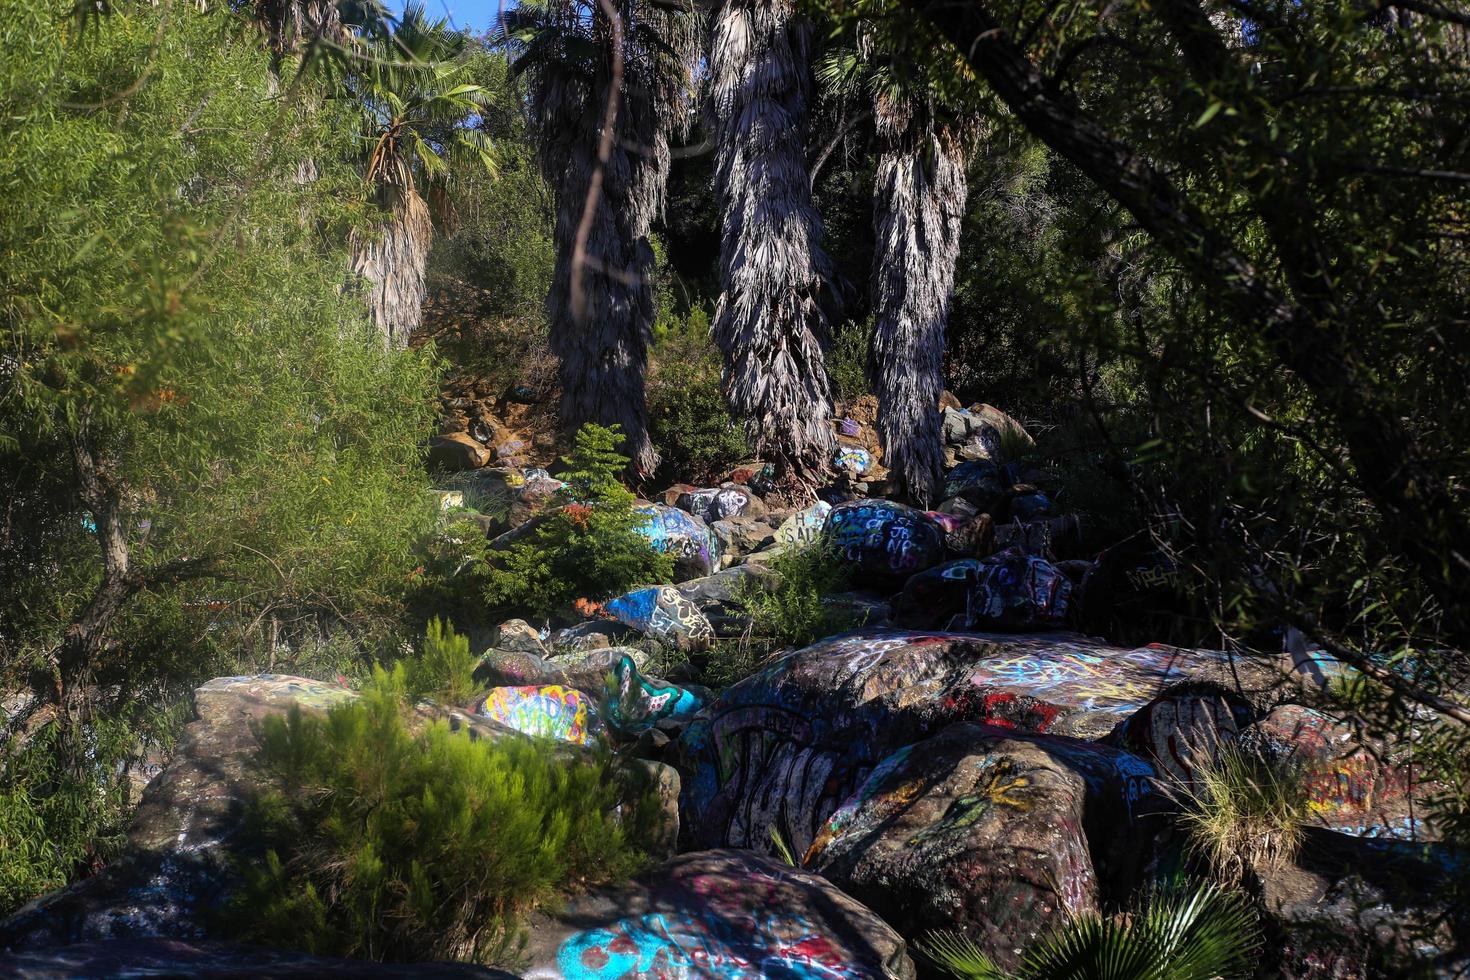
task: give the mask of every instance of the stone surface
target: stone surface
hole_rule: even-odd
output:
[[[1053,561],[1081,556],[1082,543],[1081,524],[1075,516],[1065,515],[1060,517],[1022,522],[1014,522],[995,525],[993,537],[993,547],[998,551],[1015,549],[1024,554],[1045,558]]]
[[[558,667],[542,657],[534,654],[496,649],[491,649],[483,655],[473,674],[475,680],[486,687],[508,687],[536,685],[566,684],[567,680]]]
[[[482,699],[476,709],[477,714],[529,737],[554,739],[577,745],[593,744],[599,739],[602,726],[594,699],[574,688],[559,685],[494,687]]]
[[[544,657],[548,652],[537,630],[521,619],[511,619],[499,625],[494,643],[496,649],[506,651],[527,653]]]
[[[754,516],[741,516],[716,521],[711,524],[711,529],[720,543],[722,554],[729,560],[739,558],[775,543],[777,531],[790,513],[783,511]]]
[[[754,563],[728,568],[711,576],[686,582],[676,587],[679,592],[697,606],[709,622],[717,636],[739,636],[751,621],[739,598],[747,583],[775,581],[775,574],[760,564]]]
[[[972,461],[960,464],[946,474],[943,494],[945,498],[962,498],[981,512],[989,512],[1004,492],[1005,487],[999,468],[991,461]]]
[[[745,516],[762,516],[766,511],[765,505],[749,488],[735,484],[726,484],[719,487],[690,490],[680,493],[676,499],[676,506],[710,524],[722,520]]]
[[[632,658],[621,657],[606,678],[601,713],[606,724],[624,737],[633,737],[657,725],[683,726],[711,699],[710,691],[693,685],[681,687],[642,673]]]
[[[704,650],[714,638],[714,630],[695,602],[671,586],[655,586],[619,596],[605,604],[604,613],[660,644],[686,652]]]
[[[954,617],[964,615],[972,585],[981,563],[978,559],[970,558],[947,562],[912,576],[906,580],[902,592],[893,599],[893,621],[904,627],[918,629],[938,629],[947,626]]]
[[[814,540],[819,536],[832,507],[828,502],[818,501],[808,507],[789,515],[780,525],[775,533],[776,543],[787,546],[804,544]]]
[[[1046,560],[1014,552],[1008,552],[992,556],[974,567],[962,626],[971,629],[1037,629],[1058,628],[1066,623],[1071,609],[1072,584],[1059,568]]]
[[[1015,966],[1024,947],[1072,915],[1098,911],[1099,875],[1092,854],[1110,852],[1139,830],[1151,790],[1152,768],[1127,752],[1060,736],[1026,735],[995,727],[962,723],[886,757],[825,824],[802,862],[878,912],[904,936],[916,937],[937,929],[959,929],[1004,966]]]
[[[944,558],[944,533],[940,526],[922,511],[886,500],[858,500],[836,506],[826,518],[822,533],[823,540],[830,543],[840,556],[867,574],[901,577],[913,574],[939,563]]]
[[[1102,737],[1168,687],[1189,679],[1231,684],[1233,674],[1252,686],[1249,695],[1263,700],[1278,695],[1276,674],[1254,672],[1218,653],[1162,647],[1118,648],[1072,634],[1012,635],[871,629],[845,634],[783,656],[753,676],[727,689],[689,725],[676,746],[686,776],[683,805],[685,831],[691,846],[738,846],[770,851],[770,831],[773,826],[796,854],[804,853],[832,812],[860,786],[874,766],[890,753],[959,720],[1004,724],[1023,732],[1045,732],[1089,738]]]
[[[465,433],[459,432],[433,437],[429,443],[426,463],[432,469],[447,471],[473,470],[484,466],[491,461],[491,451]]]
[[[678,508],[655,504],[634,507],[647,518],[639,530],[659,551],[673,555],[675,560],[675,581],[680,582],[709,575],[719,570],[720,556],[719,542],[703,520]]]
[[[943,529],[946,550],[951,556],[968,557],[983,557],[993,550],[994,527],[990,515],[977,513],[965,514],[948,513],[941,511],[928,511],[927,515]]]
[[[1266,939],[1261,974],[1292,980],[1361,980],[1369,978],[1422,976],[1463,977],[1470,973],[1470,909],[1446,904],[1450,889],[1449,870],[1457,859],[1441,845],[1411,845],[1404,842],[1355,837],[1310,827],[1296,860],[1280,868],[1256,868],[1266,912]]]
[[[640,671],[647,669],[648,654],[639,648],[620,646],[603,648],[587,652],[567,654],[551,658],[548,662],[562,674],[570,685],[594,697],[601,697],[605,689],[607,678],[622,660],[627,659]]]
[[[248,978],[306,978],[323,977],[420,980],[514,980],[514,973],[462,963],[381,964],[368,961],[312,956],[304,953],[201,940],[140,938],[106,940],[0,955],[0,976],[22,980],[109,980],[113,978],[186,977],[207,980],[244,980]]]
[[[958,448],[963,458],[1000,460],[1003,440],[1010,438],[1032,447],[1034,442],[1021,424],[998,408],[982,403],[963,409],[946,408],[942,412],[942,432],[945,443]]]
[[[516,488],[506,516],[510,529],[517,529],[557,504],[559,492],[566,486],[563,482],[546,475],[544,470],[533,470],[528,472],[520,486]]]
[[[533,965],[522,973],[529,980],[592,980],[695,980],[779,978],[821,978],[825,980],[911,980],[917,975],[903,940],[874,914],[816,875],[808,874],[746,852],[724,850],[683,854],[652,870],[627,887],[596,892],[573,903],[564,914],[533,926],[530,954]]]

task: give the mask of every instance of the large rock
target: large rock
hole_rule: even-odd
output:
[[[638,529],[658,551],[673,555],[675,560],[675,581],[679,582],[712,574],[719,569],[721,555],[718,540],[703,520],[678,508],[657,504],[648,504],[634,508],[646,518]]]
[[[375,980],[512,980],[515,974],[465,963],[386,964],[360,960],[313,956],[305,953],[210,941],[156,938],[106,940],[0,955],[0,976],[21,980],[100,980],[104,978],[185,977],[201,980],[243,980],[248,977],[269,980],[306,980],[316,977]]]
[[[497,650],[526,653],[542,657],[546,656],[548,652],[542,641],[540,633],[522,619],[512,619],[498,625],[494,645]]]
[[[816,540],[820,535],[826,520],[832,509],[832,504],[819,500],[808,507],[791,514],[783,520],[777,529],[775,536],[777,544],[784,547],[804,545]]]
[[[508,526],[513,530],[521,528],[537,516],[546,512],[560,501],[560,495],[565,486],[564,482],[551,477],[542,470],[529,470],[520,486],[516,487],[507,515]]]
[[[1152,768],[1127,752],[1065,737],[1021,734],[995,727],[961,723],[886,758],[828,820],[802,862],[874,909],[905,936],[921,936],[932,930],[960,929],[1006,967],[1014,966],[1024,948],[1049,929],[1075,915],[1098,911],[1099,877],[1093,855],[1137,855],[1141,849],[1128,840],[1140,837],[1151,788]]]
[[[1266,941],[1260,975],[1295,980],[1356,980],[1373,977],[1463,977],[1470,974],[1470,910],[1462,901],[1455,905],[1453,880],[1464,859],[1442,845],[1412,845],[1405,842],[1355,837],[1310,827],[1295,860],[1279,867],[1258,867],[1259,889],[1265,912]]]
[[[478,714],[508,728],[533,738],[547,738],[579,745],[595,744],[600,738],[602,727],[595,699],[574,688],[559,685],[527,686],[492,688],[481,700],[476,710]]]
[[[992,556],[974,567],[963,627],[970,629],[1055,629],[1065,624],[1071,611],[1072,583],[1058,567],[1043,559],[1013,551]]]
[[[832,813],[888,754],[957,721],[1001,723],[1023,732],[1046,732],[1092,738],[1105,735],[1169,686],[1190,679],[1231,684],[1236,675],[1259,700],[1276,696],[1277,676],[1232,663],[1221,653],[1158,647],[1124,650],[1068,633],[1024,636],[975,633],[929,633],[876,629],[844,634],[787,655],[727,690],[689,725],[677,745],[687,777],[683,810],[689,843],[695,846],[741,846],[769,851],[773,826],[796,854],[804,853]]]
[[[998,466],[988,460],[962,463],[946,474],[943,492],[944,497],[948,499],[960,498],[982,512],[989,512],[1004,495],[1006,484]]]
[[[491,461],[491,451],[464,432],[459,432],[434,437],[429,441],[427,463],[430,468],[449,472],[475,469],[486,466]]]
[[[720,543],[721,553],[729,560],[737,559],[775,543],[777,532],[789,513],[782,511],[758,515],[734,517],[716,521],[711,524],[711,529]]]
[[[717,636],[740,636],[750,623],[750,617],[741,601],[744,590],[750,586],[775,580],[774,572],[756,563],[741,565],[723,570],[712,576],[688,581],[676,587],[679,593],[696,605],[710,623]]]
[[[832,980],[912,980],[916,974],[903,939],[873,913],[818,876],[799,871],[747,852],[718,850],[680,855],[622,888],[596,892],[573,903],[562,916],[535,924],[526,980],[593,980],[654,980],[752,980],[781,977]]]
[[[838,505],[828,514],[822,533],[823,540],[831,545],[841,557],[866,573],[884,576],[906,577],[943,561],[945,545],[944,530],[924,512],[888,500],[858,500]]]
[[[694,602],[671,586],[655,586],[625,594],[605,603],[604,612],[621,623],[636,630],[661,645],[685,652],[705,650],[715,637],[713,627]]]
[[[997,408],[986,404],[976,404],[967,409],[945,408],[942,413],[942,432],[945,443],[955,448],[961,458],[977,460],[1001,460],[1003,445],[1008,439],[1031,447],[1034,442],[1021,424]]]
[[[764,503],[748,488],[733,484],[727,484],[717,487],[681,492],[676,499],[676,506],[710,524],[724,519],[746,516],[762,516],[766,511]]]
[[[657,724],[679,726],[686,724],[710,700],[710,691],[696,686],[681,687],[641,673],[633,659],[622,657],[606,678],[602,715],[606,723],[624,737],[635,736]]]

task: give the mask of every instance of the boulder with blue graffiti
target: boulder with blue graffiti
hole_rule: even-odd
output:
[[[857,567],[861,572],[887,578],[904,578],[940,563],[945,555],[945,531],[924,512],[895,502],[878,499],[865,499],[839,504],[828,514],[822,532],[822,538],[841,558]]]
[[[745,851],[716,850],[679,855],[622,887],[597,891],[574,902],[562,915],[533,924],[525,980],[758,980],[781,977],[790,980],[913,980],[917,974],[903,938],[868,909],[820,877]]]
[[[710,699],[710,691],[693,685],[682,687],[642,673],[631,657],[623,656],[605,677],[604,692],[601,711],[605,723],[622,737],[634,737],[657,725],[675,730],[690,721]]]
[[[998,634],[866,629],[827,639],[774,660],[756,674],[724,690],[685,730],[675,747],[685,778],[682,810],[688,847],[739,846],[770,852],[773,828],[798,855],[810,847],[832,812],[855,791],[884,757],[959,720],[1003,724],[1019,732],[1062,734],[1083,738],[1102,737],[1164,690],[1187,680],[1253,684],[1252,698],[1280,687],[1273,672],[1250,673],[1219,652],[1166,647],[1120,648],[1073,634]]]
[[[961,723],[885,757],[827,820],[801,862],[876,911],[905,936],[917,937],[938,929],[959,929],[1004,967],[1015,967],[1021,950],[1070,917],[1098,911],[1104,856],[1113,859],[1104,878],[1111,887],[1137,879],[1137,868],[1118,866],[1148,849],[1140,846],[1150,828],[1163,826],[1156,816],[1151,766],[1123,750],[1053,735],[1029,735],[993,726]]]
[[[775,534],[776,543],[781,546],[803,545],[815,540],[820,534],[832,507],[828,502],[819,500],[808,507],[794,513],[784,519],[778,527]]]
[[[493,688],[484,695],[476,709],[476,713],[510,729],[533,738],[551,739],[578,745],[596,744],[601,736],[601,724],[594,699],[573,688],[560,685],[528,685],[524,686]]]
[[[634,510],[645,517],[638,531],[650,541],[657,550],[672,555],[675,561],[675,581],[679,582],[712,574],[719,569],[721,556],[719,541],[702,519],[678,508],[660,504],[641,504]]]
[[[684,652],[696,652],[708,648],[715,635],[712,625],[692,600],[672,586],[655,586],[628,593],[611,600],[602,607],[605,614],[640,633],[657,644]]]

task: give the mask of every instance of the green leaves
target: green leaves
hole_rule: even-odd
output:
[[[953,976],[966,980],[1228,980],[1253,974],[1253,955],[1261,941],[1255,917],[1242,895],[1208,884],[1190,888],[1174,885],[1148,892],[1131,913],[1105,918],[1092,914],[1080,915],[1027,948],[1017,971],[1004,971],[970,939],[955,933],[934,933],[918,948]]]

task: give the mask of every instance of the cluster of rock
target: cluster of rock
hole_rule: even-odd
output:
[[[1412,805],[1416,773],[1402,747],[1370,743],[1352,724],[1313,707],[1322,672],[1158,644],[1119,647],[1075,632],[1099,593],[1114,601],[1116,567],[1081,557],[1081,528],[1002,453],[1030,439],[1018,424],[989,406],[946,406],[943,421],[949,459],[945,499],[931,511],[861,494],[882,484],[857,437],[842,442],[848,471],[815,505],[783,510],[764,499],[760,467],[742,466],[714,487],[676,486],[640,504],[649,541],[677,556],[678,581],[620,595],[554,632],[516,620],[502,624],[476,675],[483,690],[468,704],[417,709],[478,737],[547,739],[569,754],[605,748],[660,789],[665,804],[667,861],[632,883],[586,895],[534,927],[526,977],[915,977],[909,944],[936,929],[963,930],[1005,967],[1066,917],[1110,907],[1194,860],[1170,816],[1202,761],[1236,742],[1294,757],[1305,767],[1317,826],[1298,860],[1255,870],[1272,940],[1265,968],[1289,978],[1370,976],[1375,955],[1414,953],[1451,966],[1470,957],[1424,886],[1445,872]],[[123,860],[0,924],[0,947],[89,956],[107,939],[128,956],[173,956],[203,977],[211,955],[229,963],[239,950],[209,945],[202,913],[229,891],[243,801],[251,791],[252,721],[293,704],[320,711],[355,694],[297,677],[219,678],[198,690],[196,720],[171,765],[147,788]],[[719,693],[653,669],[670,650],[693,656],[747,627],[739,597],[746,582],[772,576],[767,560],[785,548],[818,540],[851,568],[861,592],[834,599],[866,612],[866,626],[781,655]],[[477,468],[456,482],[457,503],[479,510],[494,546],[505,546],[554,504],[560,484],[543,470]],[[46,952],[20,952],[0,969],[42,977]]]

